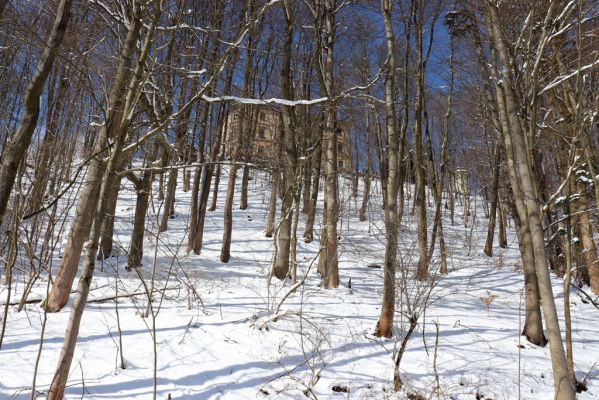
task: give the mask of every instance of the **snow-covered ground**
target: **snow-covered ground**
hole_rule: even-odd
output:
[[[284,315],[275,321],[264,323],[291,284],[273,280],[269,291],[267,277],[274,248],[272,240],[264,237],[269,187],[265,173],[255,172],[250,183],[249,208],[241,211],[235,202],[232,254],[229,264],[219,263],[226,178],[223,174],[217,211],[208,213],[202,255],[186,254],[190,194],[177,189],[176,218],[169,220],[169,230],[156,238],[156,213],[150,211],[144,258],[143,280],[150,286],[154,258],[156,270],[153,310],[157,318],[141,318],[148,302],[138,274],[124,270],[124,252],[98,266],[89,300],[135,293],[140,295],[87,304],[66,392],[66,398],[107,399],[152,399],[154,380],[153,326],[155,322],[157,399],[250,399],[255,398],[292,399],[400,399],[416,392],[426,398],[457,399],[553,399],[553,385],[549,350],[531,345],[519,335],[523,317],[523,276],[517,269],[518,251],[512,227],[507,251],[495,248],[495,258],[482,255],[487,223],[478,202],[475,225],[464,227],[459,206],[454,227],[444,215],[450,274],[437,279],[421,318],[400,366],[405,390],[393,393],[393,351],[397,349],[407,326],[406,316],[398,313],[395,339],[381,339],[372,335],[380,311],[383,271],[367,265],[382,262],[384,251],[384,231],[379,194],[374,195],[368,211],[369,222],[358,222],[357,210],[362,198],[348,198],[349,183],[343,180],[340,227],[340,288],[332,290],[322,289],[314,265],[304,285],[280,307]],[[44,315],[38,306],[32,303],[19,313],[11,306],[0,358],[0,399],[29,399]],[[571,294],[575,368],[579,379],[587,379],[588,391],[578,395],[580,399],[599,399],[599,310],[583,303],[575,292]],[[43,398],[52,378],[64,336],[70,307],[56,314],[48,314],[37,380],[38,398]],[[127,250],[135,201],[133,189],[126,182],[117,207],[116,241]],[[407,203],[401,230],[401,262],[403,271],[415,268],[415,220]],[[303,276],[318,253],[319,219],[314,243],[305,244],[302,239],[304,216],[298,230],[299,276]],[[398,312],[427,292],[427,288],[415,286],[411,280],[398,300]],[[563,317],[562,282],[554,279],[554,292]],[[47,280],[39,280],[30,298],[41,298],[45,293]],[[126,369],[119,366],[119,322]],[[12,297],[18,299],[24,287],[21,276]],[[438,325],[438,347],[436,343],[435,321]],[[6,289],[2,285],[1,298],[5,299]]]

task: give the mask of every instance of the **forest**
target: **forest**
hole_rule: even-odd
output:
[[[587,400],[599,397],[599,0],[0,0],[0,399],[423,399],[472,400],[526,399]]]

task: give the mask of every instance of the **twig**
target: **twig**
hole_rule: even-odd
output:
[[[57,203],[60,198],[72,187],[77,180],[78,175],[79,175],[83,168],[85,166],[92,160],[99,155],[113,146],[113,143],[109,143],[106,147],[100,150],[89,157],[78,167],[76,171],[74,176],[61,192],[51,201],[41,208],[29,214],[26,215],[21,219],[26,220],[47,210]]]

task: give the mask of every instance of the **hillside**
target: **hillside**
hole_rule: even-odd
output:
[[[322,289],[316,270],[321,214],[319,209],[315,242],[306,245],[301,238],[304,222],[303,215],[298,228],[298,276],[306,281],[280,305],[279,318],[269,318],[292,284],[273,279],[269,288],[267,278],[275,245],[264,235],[269,189],[267,173],[252,171],[248,210],[240,210],[235,200],[232,257],[228,264],[219,263],[226,176],[223,170],[217,211],[208,213],[202,255],[186,254],[189,196],[178,185],[174,218],[169,221],[169,230],[157,236],[157,213],[161,205],[154,197],[148,217],[142,274],[124,270],[136,195],[128,182],[121,192],[117,207],[115,238],[121,254],[97,264],[90,297],[83,319],[65,398],[114,399],[152,399],[155,367],[158,399],[305,399],[401,399],[406,398],[475,399],[553,399],[553,385],[549,350],[531,345],[520,335],[523,312],[523,276],[518,267],[519,254],[513,226],[509,230],[509,249],[495,248],[493,259],[482,254],[487,225],[478,201],[471,202],[476,209],[465,228],[459,204],[454,226],[444,214],[450,274],[435,277],[427,284],[416,284],[412,277],[417,256],[415,223],[408,201],[400,230],[401,270],[397,277],[400,290],[395,339],[373,337],[382,295],[384,239],[379,183],[375,181],[367,222],[358,222],[357,207],[361,199],[348,197],[350,183],[342,179],[339,252],[341,284],[338,289]],[[50,385],[64,336],[70,305],[57,314],[45,314],[37,304],[28,304],[21,313],[11,306],[0,361],[0,399],[29,399],[42,330],[45,325],[36,385],[41,398]],[[599,311],[572,290],[571,297],[574,359],[578,379],[587,381],[588,390],[577,397],[582,400],[599,398]],[[398,311],[419,310],[420,317],[400,365],[405,388],[397,394],[392,391],[394,351],[398,349],[409,325],[405,314]],[[36,283],[29,299],[43,299],[49,281],[44,275]],[[555,278],[553,286],[559,314],[563,318],[562,281]],[[146,290],[154,290],[153,317],[141,318],[147,306]],[[18,300],[24,289],[25,276],[17,277],[12,298]],[[121,342],[125,369],[120,367]],[[53,263],[59,264],[58,251]]]

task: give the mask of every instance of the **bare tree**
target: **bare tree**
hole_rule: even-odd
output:
[[[389,337],[393,336],[393,324],[395,311],[396,285],[396,273],[398,262],[398,245],[399,223],[398,207],[397,203],[401,169],[401,160],[394,101],[395,95],[395,57],[394,53],[395,43],[395,37],[391,20],[391,0],[381,0],[381,12],[383,16],[385,29],[387,50],[387,58],[385,76],[385,123],[387,134],[387,140],[386,181],[384,210],[385,220],[386,241],[384,267],[384,281],[382,307],[375,334],[379,336]]]
[[[296,136],[294,126],[294,113],[292,107],[282,105],[281,110],[283,134],[283,180],[284,188],[277,239],[278,239],[277,250],[273,267],[273,273],[279,279],[284,279],[289,272],[290,260],[291,233],[294,197],[298,183],[296,178],[297,164]],[[289,1],[283,1],[285,20],[285,37],[283,46],[281,76],[281,92],[283,99],[293,100],[291,72],[291,57],[293,38],[293,10]]]

